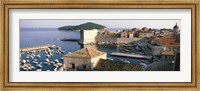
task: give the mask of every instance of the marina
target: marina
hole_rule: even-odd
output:
[[[20,61],[20,70],[27,71],[45,71],[43,70],[48,71],[46,70],[51,71],[59,71],[57,70],[61,71],[63,70],[62,65],[63,67],[63,64],[61,56],[63,55],[60,55],[65,53],[61,48],[61,47],[53,45],[42,45],[40,46],[35,46],[27,48],[23,48],[25,49],[19,54],[21,54]],[[59,57],[61,58],[58,58]],[[57,59],[54,59],[55,58]]]

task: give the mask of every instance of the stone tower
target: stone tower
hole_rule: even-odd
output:
[[[180,30],[178,24],[177,26],[177,22],[176,24],[173,28],[173,32],[176,34],[180,33]]]

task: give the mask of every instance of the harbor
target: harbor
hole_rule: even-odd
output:
[[[35,46],[27,48],[23,48],[23,49],[20,53],[20,70],[23,71],[63,71],[63,63],[62,54],[66,53],[61,49],[61,47],[55,45],[51,45],[49,44],[47,45]]]
[[[80,33],[79,32],[65,31],[49,30],[41,29],[42,33],[38,32],[33,31],[35,30],[23,31],[22,29],[22,35],[27,37],[32,35],[36,36],[34,40],[33,39],[28,41],[24,39],[20,49],[20,71],[54,71],[63,70],[63,60],[62,58],[64,54],[68,53],[73,52],[82,48],[86,46],[81,45],[77,42],[75,41],[79,41],[80,37]],[[140,59],[131,57],[119,56],[111,56],[110,54],[113,52],[127,53],[128,54],[134,53],[140,55],[145,55],[147,54],[142,51],[142,48],[135,43],[121,44],[115,44],[111,42],[100,44],[99,43],[91,45],[92,46],[100,51],[108,53],[107,54],[107,58],[116,61],[122,61],[131,63],[135,64],[139,64],[144,62],[149,64],[148,60],[144,59]],[[41,36],[38,37],[37,35],[43,34],[47,34],[46,33],[50,34],[47,36],[52,36],[52,38]],[[70,35],[72,34],[74,35],[70,37],[67,35]],[[60,36],[55,36],[55,35],[59,35]],[[68,37],[66,39],[65,35],[66,36]],[[36,40],[40,40],[41,41],[36,41]],[[25,44],[28,43],[28,45]]]

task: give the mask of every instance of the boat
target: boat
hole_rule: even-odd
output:
[[[44,62],[45,65],[50,65],[50,62]]]
[[[38,58],[42,57],[38,54],[38,55],[35,56]]]
[[[32,68],[30,67],[26,67],[29,69],[27,70],[32,70]]]
[[[38,62],[34,61],[33,62],[34,64],[38,64]]]
[[[57,68],[58,66],[58,64],[54,64],[53,66]]]
[[[41,68],[44,67],[40,64],[38,64],[37,67]]]
[[[23,70],[28,71],[28,68],[23,68]]]
[[[52,45],[48,48],[53,49],[57,46],[53,45]]]
[[[42,71],[42,69],[37,69],[37,71]]]
[[[62,63],[58,63],[57,62],[58,66],[62,66]]]
[[[61,67],[57,70],[59,71],[63,71],[64,69],[65,68]]]
[[[34,59],[34,56],[30,55],[30,58],[33,59]]]
[[[50,55],[46,55],[46,58],[52,57]]]
[[[43,50],[38,50],[38,52],[41,52]]]
[[[57,67],[53,70],[56,71],[57,71]]]
[[[50,62],[50,60],[49,59],[45,59],[45,62]]]
[[[53,56],[53,53],[50,53],[50,56]]]
[[[59,63],[59,60],[57,59],[55,59],[54,62]]]
[[[29,59],[29,56],[26,56],[26,59]]]
[[[23,59],[22,58],[21,63],[25,64],[26,62],[27,61]]]
[[[33,66],[31,66],[31,69],[35,69],[35,67]]]

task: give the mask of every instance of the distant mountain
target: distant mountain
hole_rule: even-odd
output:
[[[85,30],[98,29],[99,30],[104,29],[107,27],[99,24],[98,24],[90,22],[86,22],[88,23],[84,23],[79,25],[71,26],[72,25],[68,26],[64,26],[57,28],[60,30],[69,30],[67,31],[74,30]]]

